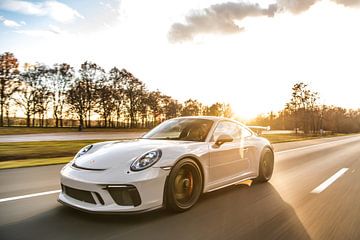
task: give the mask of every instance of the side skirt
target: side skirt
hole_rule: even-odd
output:
[[[256,176],[251,176],[240,180],[229,183],[215,188],[211,189],[205,192],[211,192],[227,187],[232,185],[243,184],[250,185],[246,182],[250,180],[252,181],[255,177],[256,179]]]

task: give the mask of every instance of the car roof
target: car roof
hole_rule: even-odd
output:
[[[224,117],[214,116],[185,116],[181,117],[178,117],[173,119],[203,119],[210,120],[214,121],[215,124],[223,120],[230,121],[234,123],[238,124],[245,128],[252,133],[254,133],[251,129],[244,124],[236,120]]]
[[[228,118],[224,117],[214,116],[185,116],[181,117],[177,117],[176,119],[203,119],[215,121],[226,120],[237,122],[238,122],[238,121]]]

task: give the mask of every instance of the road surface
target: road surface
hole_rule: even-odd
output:
[[[138,215],[95,215],[80,212],[61,205],[56,202],[57,194],[50,194],[15,200],[5,200],[10,197],[17,197],[29,194],[46,192],[59,189],[59,175],[60,165],[6,170],[0,170],[0,239],[153,239],[327,239],[360,239],[360,135],[289,143],[275,144],[276,162],[274,175],[270,182],[265,184],[254,184],[250,187],[244,185],[234,186],[203,195],[197,205],[189,211],[179,214],[173,214],[164,210]]]

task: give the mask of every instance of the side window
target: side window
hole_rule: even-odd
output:
[[[239,141],[241,136],[241,132],[239,126],[236,124],[231,122],[225,121],[223,121],[219,123],[214,131],[212,141],[216,141],[217,138],[222,134],[226,134],[231,136],[234,140],[235,141]]]
[[[251,136],[252,134],[249,130],[243,127],[241,127],[241,131],[242,135],[241,137],[243,138]]]

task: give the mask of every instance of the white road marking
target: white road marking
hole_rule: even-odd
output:
[[[347,171],[350,170],[347,168],[342,168],[328,179],[321,184],[310,192],[313,193],[320,193],[326,189],[328,187],[340,177]]]
[[[52,194],[59,193],[62,191],[60,190],[55,190],[51,191],[43,192],[31,194],[19,196],[11,197],[0,199],[0,204],[1,202],[5,202],[12,201],[22,199],[35,197],[40,196]]]
[[[294,151],[302,150],[310,148],[312,148],[324,145],[329,145],[344,142],[351,142],[359,140],[357,139],[352,138],[348,138],[346,139],[338,140],[322,143],[317,144],[313,145],[310,145],[302,147],[289,149],[288,150],[276,151],[275,153],[281,154]]]

